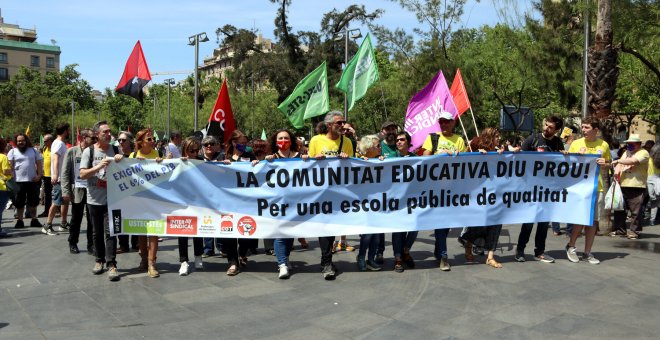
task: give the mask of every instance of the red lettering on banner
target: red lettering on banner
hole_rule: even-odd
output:
[[[175,235],[193,235],[193,236],[197,234],[197,216],[167,216],[167,233]]]

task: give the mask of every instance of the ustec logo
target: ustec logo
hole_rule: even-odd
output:
[[[167,234],[180,235],[197,235],[197,216],[167,216]]]
[[[238,226],[238,230],[241,235],[246,235],[251,236],[255,234],[257,227],[256,221],[251,217],[249,216],[244,216],[239,219],[237,226]]]
[[[221,214],[220,234],[221,233],[232,233],[234,228],[233,223],[233,215],[231,214]]]

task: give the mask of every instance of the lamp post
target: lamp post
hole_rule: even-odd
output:
[[[586,4],[584,12],[584,35],[583,58],[583,76],[582,99],[582,117],[585,118],[588,116],[588,81],[589,59],[588,51],[589,49],[590,22],[589,0],[585,0]]]
[[[345,55],[344,70],[346,69],[348,61],[348,44],[349,34],[352,39],[357,39],[363,37],[359,28],[353,29],[344,28],[340,35],[337,36],[333,39],[336,41],[341,41],[343,38],[345,42]],[[348,120],[348,106],[347,95],[348,94],[344,93],[344,119]],[[335,34],[340,33],[339,31]]]
[[[74,124],[75,106],[75,102],[73,101],[70,102],[71,106],[71,116],[72,114],[71,121],[71,129],[73,130],[75,129]],[[70,133],[71,140],[71,144],[74,145],[75,145],[75,143],[72,135]]]
[[[170,95],[171,85],[174,85],[175,83],[173,78],[169,78],[164,80],[167,85],[168,89],[168,96],[167,125],[167,130],[166,134],[168,139],[171,138],[170,122],[171,112],[171,99]]]
[[[198,94],[199,89],[198,80],[198,66],[199,44],[201,42],[205,42],[209,41],[209,40],[205,32],[202,32],[189,37],[189,45],[195,46],[195,54],[194,85],[194,131],[198,130]]]

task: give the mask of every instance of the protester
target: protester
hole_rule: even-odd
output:
[[[52,202],[52,198],[51,194],[53,186],[51,179],[51,146],[54,140],[53,134],[47,134],[43,136],[43,146],[41,152],[43,159],[43,176],[41,180],[41,185],[43,189],[44,193],[44,198],[43,202],[44,206],[44,211],[36,217],[48,217],[50,209]]]
[[[28,136],[23,133],[18,133],[15,138],[16,147],[9,151],[7,155],[12,171],[12,175],[17,184],[18,190],[15,196],[14,205],[17,210],[17,221],[15,227],[16,229],[25,228],[23,220],[25,215],[24,210],[27,205],[31,220],[30,227],[35,228],[43,228],[37,218],[37,207],[39,203],[39,191],[40,183],[43,172],[43,159],[41,154],[33,148]]]
[[[494,268],[501,268],[502,264],[495,259],[494,254],[502,227],[502,224],[497,225],[468,227],[466,231],[460,237],[461,244],[464,244],[466,262],[470,263],[475,262],[472,250],[473,245],[479,244],[487,253],[486,264]],[[490,151],[501,153],[505,150],[500,147],[500,132],[498,129],[489,127],[482,130],[481,135],[471,140],[471,150],[478,150],[480,153],[485,154]]]
[[[50,169],[52,189],[51,191],[45,191],[45,196],[52,195],[52,204],[49,210],[48,216],[46,224],[42,230],[43,233],[49,235],[55,235],[52,225],[54,219],[57,211],[59,210],[61,217],[61,223],[58,229],[61,232],[69,229],[69,224],[67,223],[68,203],[63,200],[62,195],[62,190],[60,181],[62,165],[67,148],[65,142],[70,133],[69,127],[69,123],[64,123],[57,126],[55,130],[57,137],[52,143],[50,152],[51,156],[51,171]]]
[[[0,238],[8,237],[8,233],[2,229],[2,215],[8,202],[10,194],[8,189],[7,182],[12,178],[11,169],[7,156],[4,154],[7,144],[4,138],[0,137]]]
[[[563,123],[562,119],[556,116],[549,116],[544,122],[542,132],[532,134],[522,143],[522,151],[555,152],[560,152],[564,150],[563,144],[560,138],[556,135],[557,131],[561,130]],[[556,261],[551,256],[545,253],[545,246],[550,222],[538,222],[535,239],[534,259],[546,263],[553,263]],[[534,223],[523,223],[520,232],[517,244],[515,259],[519,262],[525,262],[524,250],[529,240]]]
[[[626,211],[614,211],[614,230],[610,235],[617,236],[625,236],[629,239],[635,240],[639,238],[642,228],[640,214],[647,190],[646,186],[648,175],[649,153],[642,147],[642,143],[638,134],[631,134],[628,139],[624,141],[627,145],[627,151],[623,154],[621,158],[612,162],[612,166],[615,166],[615,177],[620,176],[621,189],[626,206],[630,213],[630,226],[626,232]]]
[[[149,276],[153,278],[161,276],[156,267],[156,263],[158,247],[158,236],[138,236],[138,246],[141,259],[139,270],[143,271],[146,270]],[[150,129],[142,129],[136,135],[136,150],[129,157],[141,160],[148,159],[152,159],[158,162],[162,161],[163,154],[155,148],[156,142],[152,132]]]
[[[224,160],[224,151],[219,147],[221,146],[218,140],[215,136],[208,135],[202,139],[201,146],[202,144],[202,150],[200,158],[206,162],[218,162]],[[204,238],[204,251],[201,257],[206,257],[215,256],[215,247],[214,243],[217,241],[218,250],[221,252],[221,255],[227,256],[227,254],[221,250],[222,246],[221,239],[208,238]]]
[[[268,162],[277,159],[303,158],[299,152],[299,145],[295,141],[295,136],[288,130],[282,129],[277,131],[269,138],[270,150],[278,150],[274,153],[265,157]],[[289,264],[289,258],[293,245],[293,238],[276,238],[273,242],[274,250],[277,261],[279,274],[278,275],[278,279],[289,279],[291,267]]]
[[[584,137],[573,141],[568,151],[569,153],[590,154],[595,154],[600,156],[596,161],[600,168],[600,174],[598,180],[598,195],[593,208],[593,227],[574,225],[573,226],[569,241],[566,247],[567,257],[570,262],[579,262],[580,260],[577,254],[575,245],[578,237],[585,227],[585,246],[582,258],[592,264],[598,264],[601,262],[593,256],[591,252],[595,237],[599,224],[599,220],[604,217],[604,179],[610,167],[611,160],[611,156],[608,144],[598,137],[600,130],[600,123],[596,118],[592,117],[582,119],[581,130]]]
[[[657,223],[657,216],[658,208],[660,205],[660,145],[656,143],[649,153],[650,154],[648,170],[647,185],[649,201],[647,207],[650,213],[649,220],[649,224],[653,225]]]
[[[410,251],[418,235],[418,231],[410,231],[406,232],[396,232],[392,234],[392,245],[395,262],[394,270],[399,273],[404,272],[404,264],[411,269],[415,268],[415,263],[410,253]],[[406,132],[401,132],[397,134],[396,145],[399,157],[410,157],[414,155],[409,152],[411,145],[411,136]]]
[[[379,237],[385,234],[360,234],[360,240],[359,251],[356,259],[358,268],[361,271],[379,271],[382,269],[376,261],[375,263],[377,250],[379,243]],[[381,154],[382,151],[379,137],[376,135],[368,135],[362,137],[358,143],[357,149],[361,157],[365,160],[376,158],[383,160],[385,158]]]
[[[199,153],[201,148],[201,144],[199,140],[193,137],[188,137],[182,142],[181,149],[183,156],[180,158],[185,161],[189,159],[199,159]],[[188,237],[178,237],[178,242],[179,260],[181,264],[179,271],[179,276],[186,276],[189,272],[188,241]],[[193,237],[194,265],[195,269],[200,270],[204,268],[203,265],[202,256],[204,249],[203,239],[198,237]]]
[[[265,159],[266,156],[272,154],[270,145],[267,141],[260,139],[253,139],[247,144],[252,148],[252,152],[255,156],[257,160],[261,161]],[[263,239],[265,253],[268,255],[275,256],[274,247],[274,239]],[[250,250],[252,254],[257,254],[258,243],[258,239],[253,239],[255,240],[250,240],[251,244]]]
[[[453,115],[448,112],[444,111],[440,113],[438,120],[441,132],[432,134],[428,136],[422,146],[424,156],[444,154],[452,156],[460,153],[466,151],[465,141],[460,136],[453,133],[455,122]],[[451,267],[448,260],[447,245],[446,241],[449,229],[444,228],[442,229],[435,229],[435,245],[434,254],[439,263],[439,266],[442,271],[449,271]]]
[[[165,155],[169,159],[179,158],[183,155],[182,148],[182,137],[181,133],[177,131],[170,132],[170,141],[167,145]]]
[[[110,163],[110,157],[115,157],[115,161],[121,159],[116,149],[110,145],[111,133],[110,127],[106,121],[101,121],[94,124],[93,131],[97,138],[97,142],[83,151],[80,166],[80,178],[87,180],[87,208],[90,215],[93,229],[95,256],[95,265],[92,272],[97,275],[103,272],[105,263],[108,269],[108,280],[117,282],[120,278],[117,270],[116,255],[117,241],[116,237],[110,235],[107,210],[107,167]]]
[[[133,151],[133,136],[131,132],[125,131],[121,131],[118,133],[117,144],[120,154],[124,157],[128,157]],[[134,235],[118,235],[118,247],[117,254],[129,252],[131,248],[138,251],[138,236]],[[129,239],[130,241],[130,247],[129,244]]]
[[[96,138],[90,129],[80,129],[81,140],[79,144],[67,150],[63,160],[61,180],[62,195],[63,201],[71,203],[71,220],[68,240],[70,253],[75,254],[79,254],[78,244],[83,214],[86,218],[87,224],[87,250],[89,254],[93,254],[93,230],[89,211],[85,212],[87,189],[86,191],[87,181],[80,179],[80,173],[81,157],[84,150],[95,142]]]
[[[319,161],[328,157],[338,157],[344,159],[354,155],[350,139],[346,138],[341,134],[341,130],[346,122],[341,112],[335,111],[331,111],[325,115],[324,124],[326,133],[314,136],[310,141],[308,155]],[[327,280],[333,280],[336,276],[336,268],[332,262],[333,247],[335,236],[319,237],[319,243],[321,250],[321,264],[323,277]]]
[[[396,139],[400,127],[395,123],[389,121],[382,124],[380,135],[382,139],[380,143],[381,151],[381,155],[386,158],[391,158],[399,156]],[[385,237],[384,233],[380,233],[377,237],[378,238],[375,262],[382,265],[384,261]]]
[[[357,135],[354,128],[354,123],[345,122],[341,129],[341,133],[343,136],[348,138],[351,142],[353,153],[355,156],[358,142]],[[346,235],[340,235],[340,240],[333,243],[333,252],[346,251],[351,252],[355,250],[355,248],[347,242],[347,238]],[[327,133],[327,127],[324,122],[318,124],[323,124],[319,130],[321,131],[325,131],[323,134]]]

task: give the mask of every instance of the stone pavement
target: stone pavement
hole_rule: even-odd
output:
[[[118,255],[120,282],[109,282],[105,274],[96,276],[91,273],[93,258],[85,253],[73,255],[68,252],[66,234],[47,236],[34,229],[13,231],[12,211],[5,211],[3,225],[13,237],[0,239],[0,338],[29,339],[218,338],[337,339],[348,338],[391,339],[486,338],[598,338],[621,339],[657,338],[660,331],[657,312],[660,305],[660,227],[646,227],[641,240],[633,241],[619,238],[597,237],[594,249],[602,264],[568,263],[564,252],[565,236],[548,236],[547,253],[558,259],[554,265],[532,261],[533,237],[528,246],[528,263],[516,263],[513,257],[519,226],[510,226],[503,229],[497,256],[505,266],[497,271],[483,264],[464,265],[463,250],[456,241],[457,229],[452,232],[448,241],[452,271],[440,272],[433,257],[433,239],[430,231],[422,231],[411,253],[417,261],[417,269],[394,273],[390,240],[388,235],[384,272],[357,272],[355,262],[356,253],[338,253],[334,259],[341,273],[335,281],[323,281],[318,264],[320,255],[315,240],[310,251],[293,251],[291,258],[294,270],[290,280],[277,280],[275,258],[263,254],[251,256],[248,268],[236,277],[226,277],[227,261],[218,257],[205,259],[205,269],[180,278],[176,238],[166,239],[160,245],[158,260],[161,277],[154,279],[135,271],[140,257],[134,252]],[[80,248],[85,249],[85,236],[82,232]],[[584,246],[578,239],[578,249]]]

